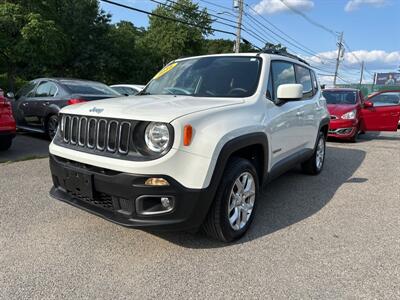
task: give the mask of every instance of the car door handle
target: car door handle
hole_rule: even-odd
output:
[[[300,111],[296,113],[296,116],[303,116],[304,115],[304,111]]]
[[[319,111],[321,111],[323,108],[322,107],[318,107],[314,110]]]
[[[27,106],[28,103],[22,103],[22,106]]]
[[[49,102],[47,101],[41,104],[44,106],[50,105],[49,104]]]

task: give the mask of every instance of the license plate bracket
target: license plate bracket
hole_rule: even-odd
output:
[[[94,197],[93,179],[93,175],[79,171],[74,170],[70,169],[65,169],[66,173],[63,179],[65,189],[66,189],[74,193],[78,194],[82,197],[93,199]]]

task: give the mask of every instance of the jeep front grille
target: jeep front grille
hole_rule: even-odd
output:
[[[82,149],[88,149],[113,153],[118,153],[126,156],[130,150],[130,144],[132,136],[133,128],[136,123],[135,121],[118,120],[114,119],[90,117],[70,115],[62,115],[61,120],[61,127],[60,131],[62,143]]]

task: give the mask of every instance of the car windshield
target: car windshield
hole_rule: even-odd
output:
[[[104,84],[96,82],[76,81],[62,81],[62,84],[73,94],[95,95],[109,95],[120,96],[120,94]]]
[[[212,57],[203,57],[183,60],[174,62],[169,64],[156,75],[149,84],[139,95],[166,95],[170,94],[175,95],[186,95],[200,97],[248,97],[254,94],[257,88],[261,69],[261,58],[257,57],[231,56],[216,56]]]
[[[323,95],[326,100],[327,104],[347,104],[351,105],[352,104],[356,104],[357,95],[357,91],[323,91]]]

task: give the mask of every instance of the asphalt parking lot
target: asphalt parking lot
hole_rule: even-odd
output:
[[[340,299],[344,298],[387,299],[400,299],[400,132],[383,134],[374,133],[362,136],[359,143],[328,142],[326,167],[320,176],[314,177],[302,175],[299,170],[294,170],[273,182],[264,191],[253,226],[243,240],[227,245],[212,241],[200,233],[194,235],[186,233],[150,233],[124,228],[52,199],[48,195],[51,184],[47,158],[0,164],[0,271],[0,299],[49,298],[168,298],[295,298]]]

